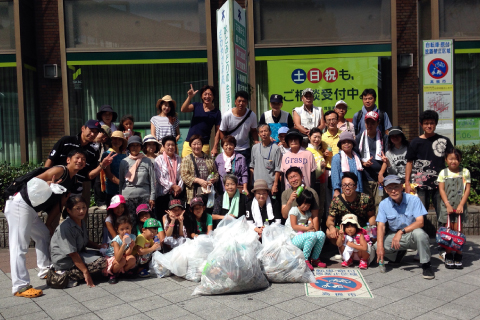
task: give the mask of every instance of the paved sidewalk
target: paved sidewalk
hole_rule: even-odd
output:
[[[30,270],[33,285],[44,290],[44,296],[33,299],[19,298],[11,296],[11,283],[8,273],[0,272],[0,319],[83,319],[163,319],[279,319],[338,319],[355,318],[372,320],[379,319],[480,319],[480,236],[469,236],[465,250],[463,270],[446,270],[432,245],[432,263],[437,277],[433,280],[424,280],[421,275],[421,268],[413,260],[414,252],[409,252],[401,266],[394,268],[387,266],[387,274],[381,274],[376,266],[361,271],[374,295],[375,299],[350,299],[305,297],[304,284],[272,284],[268,289],[258,292],[216,296],[191,296],[192,291],[197,284],[177,277],[124,280],[115,285],[110,285],[106,282],[100,283],[94,288],[89,288],[84,284],[74,288],[59,290],[46,288],[45,282],[37,278],[35,269]],[[328,267],[339,267],[338,262]]]

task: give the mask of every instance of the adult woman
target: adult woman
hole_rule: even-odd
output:
[[[86,155],[82,149],[74,149],[67,156],[67,167],[55,166],[28,181],[20,191],[6,201],[5,214],[8,223],[9,233],[10,264],[11,268],[12,292],[15,296],[30,298],[37,297],[43,294],[42,290],[32,288],[28,271],[26,265],[26,256],[31,238],[34,240],[39,271],[38,276],[42,279],[46,276],[50,262],[49,246],[50,234],[49,228],[39,219],[37,212],[42,211],[47,211],[54,206],[60,206],[65,202],[69,189],[73,188],[76,182],[75,175],[86,165]],[[68,189],[62,193],[52,193],[50,185],[55,183],[59,184]],[[47,220],[47,225],[57,218],[50,215]]]
[[[259,179],[254,182],[254,186],[252,190],[254,194],[254,198],[247,203],[246,216],[247,221],[258,234],[261,238],[265,223],[269,224],[272,223],[276,223],[280,224],[282,219],[280,202],[271,200],[269,195],[271,191],[266,181],[261,179]]]
[[[246,212],[246,207],[248,199],[244,194],[240,193],[237,187],[238,179],[235,175],[231,174],[227,174],[224,178],[224,183],[225,191],[223,195],[216,198],[212,215],[212,217],[214,224],[214,228],[219,224],[217,223],[225,217],[228,214],[236,218],[243,216]]]
[[[353,124],[353,123],[347,121],[345,118],[346,112],[347,114],[348,107],[345,101],[341,100],[339,100],[335,105],[334,111],[338,114],[337,127],[337,128],[343,132],[348,131],[355,135],[355,130]]]
[[[176,112],[176,102],[172,99],[170,95],[166,95],[158,100],[156,104],[156,108],[158,115],[151,118],[151,133],[159,142],[166,136],[172,136],[176,137],[176,141],[180,140],[180,136],[179,121]]]
[[[337,144],[340,150],[341,151],[332,158],[331,177],[332,182],[333,196],[337,196],[341,194],[341,181],[343,172],[353,172],[358,178],[358,182],[356,192],[363,193],[362,174],[363,168],[359,156],[352,150],[356,144],[354,136],[351,132],[346,131],[341,133]]]
[[[119,170],[121,161],[126,157],[125,151],[127,144],[127,140],[124,135],[121,131],[113,131],[111,138],[111,148],[104,152],[102,156],[102,159],[111,154],[116,154],[110,166],[106,167],[105,171],[106,179],[106,202],[107,208],[110,204],[111,198],[115,195],[119,194]]]
[[[188,156],[183,158],[181,165],[181,178],[186,187],[187,203],[190,203],[191,199],[196,196],[202,196],[205,203],[207,202],[203,195],[208,188],[208,187],[213,188],[213,184],[218,180],[218,173],[213,159],[207,154],[202,151],[203,144],[202,141],[202,136],[198,135],[191,135],[189,142],[189,146],[193,152]],[[213,178],[207,180],[208,176],[213,172]]]
[[[195,92],[192,85],[191,86],[187,93],[188,96],[181,108],[181,112],[193,112],[190,129],[183,146],[182,155],[182,159],[192,153],[189,142],[193,135],[200,135],[202,139],[202,151],[207,154],[210,154],[210,149],[209,144],[212,127],[215,126],[215,132],[216,132],[214,144],[211,153],[212,157],[215,157],[218,153],[218,144],[220,137],[219,129],[221,121],[221,112],[213,103],[215,96],[215,90],[213,86],[203,86],[200,90],[200,92],[202,103],[196,102],[191,104],[191,101],[198,91],[197,89]]]
[[[215,163],[217,167],[220,178],[221,183],[218,183],[219,187],[218,190],[220,194],[224,193],[223,177],[227,174],[233,174],[238,177],[239,184],[248,194],[247,182],[248,184],[248,166],[243,155],[234,151],[236,145],[236,141],[235,137],[229,135],[225,137],[222,141],[222,147],[224,152],[218,155],[215,160]]]
[[[321,150],[322,138],[322,134],[319,128],[312,128],[309,133],[309,138],[310,142],[308,145],[307,150],[311,152],[314,156],[317,168],[315,172],[316,178],[314,182],[312,180],[312,187],[319,195],[323,195],[325,192],[327,177],[325,170],[326,163]],[[319,216],[322,217],[324,212],[324,207],[325,197],[320,197],[319,210]]]
[[[57,228],[51,240],[50,248],[52,259],[52,264],[56,271],[67,271],[70,282],[69,286],[76,286],[78,281],[85,280],[89,287],[95,287],[90,274],[99,273],[107,267],[107,259],[93,252],[86,251],[87,246],[96,249],[100,249],[99,245],[88,239],[88,230],[84,219],[88,211],[88,208],[85,200],[81,195],[76,195],[69,198],[67,201],[65,210],[62,215],[65,219]]]
[[[378,176],[378,182],[383,185],[384,175],[385,171],[387,171],[387,175],[398,175],[405,182],[406,155],[409,143],[404,134],[401,127],[395,126],[389,130],[388,137],[388,150],[383,158],[384,162]]]
[[[162,144],[164,149],[163,153],[158,156],[155,160],[154,166],[156,175],[156,190],[155,213],[156,218],[158,221],[162,221],[163,216],[168,208],[169,199],[175,198],[180,199],[183,194],[183,181],[181,177],[181,158],[175,153],[176,145],[176,138],[173,136],[165,136],[162,140]]]

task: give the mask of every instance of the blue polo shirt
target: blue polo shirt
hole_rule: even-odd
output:
[[[388,221],[390,230],[395,232],[408,226],[414,222],[417,217],[427,215],[427,212],[420,199],[416,196],[404,193],[403,194],[402,202],[398,204],[390,198],[384,199],[379,205],[378,214],[376,220],[378,222],[386,223]]]

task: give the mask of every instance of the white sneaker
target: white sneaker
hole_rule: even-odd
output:
[[[337,254],[332,258],[335,260],[341,261],[342,259],[342,255],[338,254]]]

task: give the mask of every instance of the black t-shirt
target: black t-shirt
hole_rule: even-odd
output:
[[[278,200],[271,200],[272,202],[273,220],[268,218],[267,209],[267,205],[260,207],[260,211],[262,220],[260,221],[264,222],[267,220],[269,220],[269,223],[274,223],[276,219],[282,220],[281,208],[280,201]],[[247,221],[252,221],[255,225],[255,220],[252,213],[252,209],[253,199],[247,202],[245,215]]]
[[[406,156],[406,161],[413,161],[412,177],[413,183],[417,183],[421,189],[431,190],[438,188],[437,179],[438,175],[445,167],[445,151],[454,147],[451,142],[447,137],[436,134],[434,136],[424,139],[417,137],[412,140],[408,148]]]
[[[94,143],[90,143],[84,146],[81,146],[81,141],[80,134],[74,136],[65,136],[60,139],[53,147],[51,152],[49,158],[53,163],[53,165],[67,165],[66,159],[68,154],[73,150],[80,148],[84,150],[86,154],[86,164],[84,168],[77,173],[77,186],[72,189],[72,193],[81,193],[83,189],[82,184],[85,181],[90,181],[88,174],[94,169],[98,166],[98,160],[100,155],[100,151],[93,146]]]
[[[369,167],[364,167],[362,175],[362,179],[366,179],[366,181],[378,181],[378,175],[380,171],[383,164],[382,160],[376,160],[375,157],[376,153],[381,154],[382,151],[386,154],[388,144],[386,137],[382,133],[382,142],[383,150],[379,151],[377,153],[376,147],[376,143],[375,139],[369,138],[371,137],[366,136],[368,143],[369,147],[370,155],[369,157],[373,157],[372,162],[373,164]],[[363,154],[359,150],[359,146],[361,139],[362,134],[358,134],[356,137],[356,141],[357,145],[355,152],[359,154],[361,159],[363,158]]]

